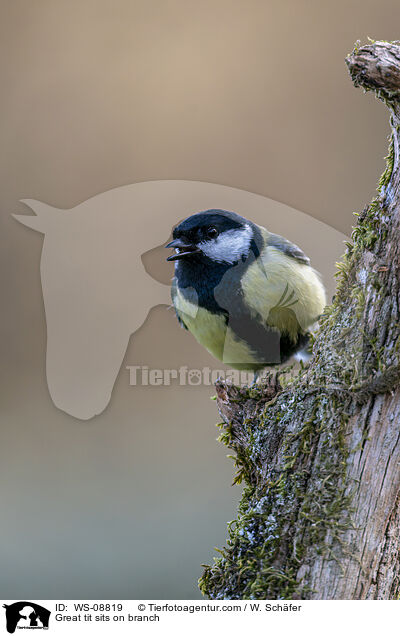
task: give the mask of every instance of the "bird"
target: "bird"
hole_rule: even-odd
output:
[[[211,209],[193,214],[178,224],[173,230],[173,240],[164,247],[174,249],[174,253],[165,260],[174,262],[175,270],[171,288],[171,298],[179,322],[216,358],[234,369],[254,371],[255,383],[265,367],[283,364],[296,354],[307,349],[310,338],[309,328],[318,320],[326,304],[326,295],[320,274],[311,267],[310,260],[297,245],[234,212],[220,209]]]

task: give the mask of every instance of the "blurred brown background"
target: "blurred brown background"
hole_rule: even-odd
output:
[[[183,349],[172,311],[167,319],[157,307],[129,347],[108,410],[90,422],[80,422],[57,410],[49,399],[45,379],[45,326],[39,271],[42,237],[16,224],[9,213],[27,211],[17,200],[26,197],[40,199],[59,207],[71,207],[97,193],[125,184],[152,179],[183,179],[207,181],[241,188],[276,199],[323,221],[344,233],[350,232],[353,211],[360,210],[373,195],[387,149],[388,114],[380,103],[353,88],[343,60],[358,38],[399,39],[400,6],[396,1],[239,0],[0,0],[0,148],[0,199],[2,254],[1,498],[3,518],[0,597],[7,598],[198,598],[199,563],[211,561],[214,547],[224,543],[226,522],[234,516],[240,490],[229,486],[234,471],[224,448],[215,442],[217,415],[210,388],[130,388],[125,365],[134,363],[174,369],[192,359],[196,368],[210,360],[189,337]],[[178,338],[166,347],[165,331]]]

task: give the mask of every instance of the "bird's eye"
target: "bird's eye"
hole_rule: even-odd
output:
[[[216,238],[218,235],[218,230],[214,227],[209,227],[207,231],[207,236],[210,238]]]

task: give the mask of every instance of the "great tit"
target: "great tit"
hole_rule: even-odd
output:
[[[317,321],[326,304],[325,290],[318,273],[310,265],[310,260],[298,246],[235,213],[218,209],[212,209],[190,216],[173,229],[173,240],[165,247],[174,248],[175,253],[166,259],[175,262],[175,273],[172,285],[172,299],[179,322],[215,357],[235,369],[252,370],[257,374],[266,366],[283,363],[296,353],[306,348],[309,338],[308,328]]]

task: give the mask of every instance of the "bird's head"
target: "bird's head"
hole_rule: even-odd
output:
[[[253,224],[237,214],[222,210],[213,209],[195,214],[187,218],[174,228],[172,241],[166,247],[175,249],[175,253],[168,257],[168,261],[204,258],[205,257],[217,263],[228,263],[232,264],[248,256],[254,236]]]

